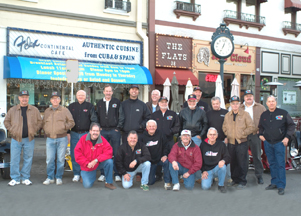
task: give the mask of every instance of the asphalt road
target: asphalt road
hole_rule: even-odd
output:
[[[152,216],[171,215],[176,216],[199,215],[206,216],[225,215],[260,216],[300,215],[301,185],[301,171],[287,171],[287,185],[284,196],[278,196],[277,190],[269,191],[263,189],[269,184],[270,178],[270,174],[264,174],[265,185],[257,185],[256,179],[253,170],[249,170],[247,178],[248,182],[247,187],[243,190],[238,190],[234,187],[228,187],[226,194],[221,194],[217,189],[217,183],[208,191],[202,191],[200,184],[196,184],[194,190],[190,191],[184,189],[184,185],[181,184],[181,190],[177,192],[164,190],[162,181],[150,187],[150,191],[145,192],[140,187],[139,183],[135,182],[133,188],[129,189],[123,189],[120,183],[114,183],[118,188],[112,191],[104,187],[104,182],[96,182],[92,188],[88,189],[83,188],[82,183],[72,183],[73,173],[65,171],[63,179],[63,185],[59,186],[53,184],[46,186],[42,184],[46,177],[45,149],[42,143],[36,144],[35,153],[31,175],[31,180],[34,184],[30,186],[20,185],[12,187],[7,186],[8,180],[0,179],[0,216],[15,216],[20,215],[24,216],[29,215],[55,216],[72,215],[76,216],[89,215],[126,215],[139,215]]]

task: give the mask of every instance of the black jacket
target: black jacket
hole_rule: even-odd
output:
[[[224,160],[226,165],[227,164],[230,163],[230,156],[229,154],[226,146],[225,143],[217,139],[215,144],[211,145],[204,141],[203,140],[200,146],[201,151],[203,160],[203,165],[201,169],[203,173],[203,171],[207,171],[211,170],[218,165],[219,161]]]
[[[75,132],[84,132],[89,131],[90,127],[90,124],[93,122],[98,122],[97,114],[96,113],[94,107],[91,103],[85,101],[81,104],[80,104],[77,102],[71,103],[68,108],[70,112],[71,113],[75,123],[75,125],[71,130]]]
[[[166,110],[163,117],[162,112],[163,111],[159,110],[151,114],[151,119],[155,120],[157,123],[157,129],[163,132],[163,133],[166,137],[167,140],[171,140],[173,139],[173,135],[179,133],[180,127],[179,117],[178,116],[174,111],[168,110]]]
[[[264,112],[262,114],[259,121],[259,136],[261,135],[271,144],[275,144],[282,141],[286,136],[289,140],[295,131],[295,125],[292,119],[286,110],[276,108],[274,112],[269,112],[271,111],[267,110]]]
[[[118,99],[114,98],[112,98],[109,103],[108,112],[107,114],[106,109],[106,102],[102,99],[97,103],[97,107],[96,109],[97,113],[101,128],[109,130],[110,129],[116,129],[119,121],[119,115],[120,103],[121,103]]]
[[[202,137],[207,131],[208,124],[206,114],[203,110],[196,107],[196,109],[195,110],[191,110],[189,107],[185,107],[179,114],[180,126],[180,132],[184,129],[190,130],[191,131],[191,135],[192,137],[198,135]]]
[[[146,122],[150,119],[150,112],[146,105],[141,101],[138,99],[134,100],[130,99],[127,100],[122,102],[120,107],[119,118],[118,128],[122,129],[127,133],[131,131],[131,130],[135,130],[136,132],[141,133],[143,132],[146,126]]]
[[[168,156],[169,153],[167,144],[166,140],[167,141],[165,137],[160,130],[157,129],[153,135],[152,136],[146,131],[144,131],[142,136],[141,141],[144,145],[145,144],[149,151],[151,156],[151,162],[152,164],[156,164],[160,162],[162,156]]]
[[[200,99],[196,106],[205,111],[205,112],[209,112],[207,111],[211,110],[210,106],[208,105],[209,104],[201,100]],[[186,100],[183,105],[183,109],[184,108],[188,107],[188,104]]]
[[[218,110],[211,110],[206,113],[207,118],[208,122],[208,128],[213,127],[218,130],[218,139],[222,140],[223,142],[226,137],[222,129],[223,121],[224,123],[224,118],[228,111],[225,109],[220,108],[222,109]]]
[[[146,105],[150,112],[151,113],[153,113],[152,101],[148,102],[147,101]],[[158,104],[157,103],[156,110],[157,112],[160,108]]]
[[[151,160],[151,156],[147,147],[142,143],[138,141],[133,151],[127,142],[119,146],[115,160],[115,164],[118,171],[121,175],[124,175],[128,172],[126,171],[130,172],[135,171],[140,164]],[[137,160],[137,164],[134,168],[130,168],[129,166],[132,161],[135,161],[133,160]]]

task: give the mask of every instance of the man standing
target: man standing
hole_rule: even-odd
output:
[[[62,182],[62,178],[64,171],[64,162],[65,154],[68,142],[67,135],[67,131],[74,127],[75,123],[70,112],[66,107],[60,106],[60,94],[56,91],[52,92],[50,101],[53,106],[48,108],[45,111],[43,121],[43,127],[46,137],[47,135],[46,144],[46,152],[47,174],[47,179],[42,183],[45,185],[49,185],[50,183],[54,183],[54,175],[56,178],[56,184],[61,186]],[[56,169],[56,177],[55,174],[55,159],[57,160]]]
[[[260,117],[262,113],[266,110],[264,106],[254,101],[254,98],[252,90],[246,90],[244,93],[244,103],[239,106],[244,110],[249,113],[254,123],[255,128],[253,132],[253,133],[248,136],[248,146],[250,146],[253,158],[253,162],[255,169],[255,175],[257,178],[258,184],[263,184],[264,182],[262,177],[263,171],[263,167],[261,159],[261,142],[258,136],[258,126]]]
[[[139,86],[137,85],[131,85],[129,92],[130,96],[128,100],[121,102],[119,121],[117,128],[123,129],[124,132],[122,136],[122,142],[125,143],[127,138],[128,133],[133,130],[136,131],[139,137],[140,138],[145,128],[146,124],[146,123],[150,118],[150,112],[145,103],[138,99],[139,90]]]
[[[238,96],[232,96],[230,99],[230,105],[232,110],[226,114],[223,125],[223,129],[224,133],[227,137],[228,141],[228,150],[231,157],[230,167],[231,169],[231,177],[233,181],[231,183],[232,186],[238,184],[237,189],[245,189],[247,182],[246,177],[248,169],[248,147],[247,138],[254,130],[254,124],[249,114],[241,109],[239,109],[240,104]]]
[[[104,88],[103,92],[105,96],[104,98],[97,103],[97,113],[101,128],[101,134],[111,145],[113,149],[114,161],[116,156],[118,148],[120,145],[120,140],[121,136],[120,132],[117,127],[119,121],[119,117],[120,101],[116,98],[112,97],[113,93],[113,89],[111,85],[106,85]],[[114,171],[115,181],[120,182],[121,180],[120,175],[117,170],[115,164],[114,166]],[[105,178],[103,170],[101,170],[101,175],[98,179],[98,181],[104,181]]]
[[[285,161],[285,150],[287,145],[290,138],[293,134],[295,130],[295,125],[293,121],[288,112],[282,109],[277,108],[277,103],[275,97],[271,95],[267,98],[267,102],[268,110],[262,113],[259,123],[259,138],[264,142],[264,146],[270,167],[271,177],[271,184],[265,188],[267,190],[278,189],[278,194],[283,195],[286,184]]]
[[[5,118],[4,123],[5,127],[10,133],[12,137],[11,142],[11,149],[10,176],[12,180],[7,184],[10,186],[14,186],[20,184],[20,180],[22,180],[22,184],[26,185],[30,185],[33,183],[29,180],[34,150],[34,142],[35,144],[34,136],[37,131],[41,128],[42,124],[42,120],[41,115],[37,108],[29,104],[29,92],[26,90],[24,90],[19,93],[19,98],[20,104],[13,107],[9,110]],[[23,151],[23,166],[20,172],[20,160],[22,149]]]
[[[106,178],[105,188],[106,187],[113,190],[117,188],[112,184],[113,182],[112,176],[113,172],[113,162],[112,158],[113,152],[112,148],[108,141],[100,135],[100,125],[97,123],[92,123],[90,127],[89,133],[81,137],[74,150],[75,154],[75,158],[81,169],[81,174],[83,181],[83,185],[86,189],[92,187],[96,179],[96,173],[97,169],[104,169]]]
[[[138,135],[136,131],[129,131],[127,139],[127,143],[124,143],[119,147],[115,161],[117,169],[122,176],[122,184],[125,189],[132,187],[133,183],[133,179],[137,172],[142,172],[141,187],[144,191],[148,191],[149,189],[148,183],[151,164],[150,162],[151,158],[150,154],[146,146],[142,142],[138,141]]]
[[[169,171],[169,164],[167,158],[169,151],[168,153],[168,148],[165,137],[160,130],[157,130],[157,124],[155,120],[149,120],[146,124],[146,132],[145,130],[143,134],[141,140],[143,144],[145,144],[149,151],[151,156],[151,165],[149,177],[149,185],[153,185],[155,183],[156,179],[155,174],[156,176],[156,170],[158,165],[159,165],[163,166],[164,170],[164,183],[165,181],[164,187],[167,191],[171,189],[171,179]]]
[[[86,92],[83,90],[79,90],[76,95],[77,101],[69,105],[68,110],[69,108],[70,114],[71,113],[75,123],[75,126],[71,129],[70,133],[71,137],[70,147],[71,153],[71,159],[74,176],[72,180],[74,182],[78,182],[80,178],[80,172],[81,170],[79,165],[75,160],[74,154],[74,150],[80,138],[88,133],[89,131],[90,124],[93,122],[98,122],[96,113],[95,112],[94,107],[91,103],[87,102],[86,101]]]
[[[195,87],[193,91],[193,94],[196,95],[197,104],[195,105],[206,112],[208,112],[210,109],[209,105],[205,102],[201,100],[202,94],[202,89],[199,87]],[[183,108],[184,108],[188,107],[188,103],[187,101],[183,104]]]
[[[160,97],[161,94],[159,90],[156,89],[152,91],[151,96],[151,101],[147,102],[146,104],[148,108],[151,113],[155,113],[154,112],[159,110],[158,99],[159,101]]]
[[[217,139],[218,135],[218,131],[214,128],[210,127],[207,134],[208,139],[208,143],[203,141],[200,147],[202,155],[203,160],[202,173],[202,188],[205,190],[209,189],[212,185],[213,179],[214,177],[218,177],[218,189],[223,193],[227,192],[226,191],[224,184],[225,179],[227,170],[226,171],[226,166],[230,161],[230,156],[227,149],[226,145],[221,140]]]
[[[175,144],[172,148],[170,154],[168,155],[168,159],[170,163],[169,166],[170,174],[172,178],[172,182],[174,185],[172,190],[176,191],[180,190],[180,186],[179,182],[178,175],[183,175],[184,183],[185,188],[189,189],[193,189],[195,181],[195,173],[201,169],[202,165],[202,155],[200,149],[194,142],[191,138],[191,132],[188,130],[183,130],[181,133],[180,141]]]

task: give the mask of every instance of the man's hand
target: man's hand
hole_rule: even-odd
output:
[[[162,158],[161,156],[161,160],[163,163],[167,160],[167,156],[163,156]]]
[[[208,172],[206,171],[205,170],[202,174],[202,178],[201,176],[202,180],[204,179],[207,179],[208,177]]]
[[[91,169],[92,168],[96,165],[97,162],[94,160],[93,160],[86,166]]]
[[[220,162],[219,160],[218,167],[221,168],[225,165],[225,161],[224,160],[221,160]]]
[[[201,139],[201,136],[197,135],[196,137],[199,139]]]
[[[228,139],[226,137],[224,140],[225,145],[226,144],[228,144]]]
[[[126,174],[123,176],[125,181],[130,181],[131,175],[130,174]]]
[[[283,145],[286,146],[288,145],[289,140],[286,136],[282,141]]]
[[[183,174],[183,178],[187,178],[191,175],[187,172]]]
[[[68,143],[70,143],[71,137],[70,133],[69,135],[68,133],[67,136]]]
[[[135,160],[131,162],[129,166],[130,168],[134,168],[136,166],[137,162],[136,160]]]
[[[173,169],[175,170],[179,170],[179,167],[177,162],[175,161],[173,161],[172,164]]]
[[[265,141],[267,140],[264,138],[265,137],[261,135],[260,134],[259,139],[264,142]]]

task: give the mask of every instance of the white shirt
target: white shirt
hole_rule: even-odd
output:
[[[253,104],[249,107],[244,103],[246,102],[242,103],[245,105],[245,111],[249,113],[251,117],[252,121],[253,119],[253,107],[255,103],[255,101],[253,101]]]
[[[181,142],[185,149],[186,151],[188,149],[192,142],[190,140],[190,143],[186,146]]]
[[[104,96],[103,101],[106,102],[106,113],[108,113],[109,104],[110,100],[108,101],[107,102]]]

